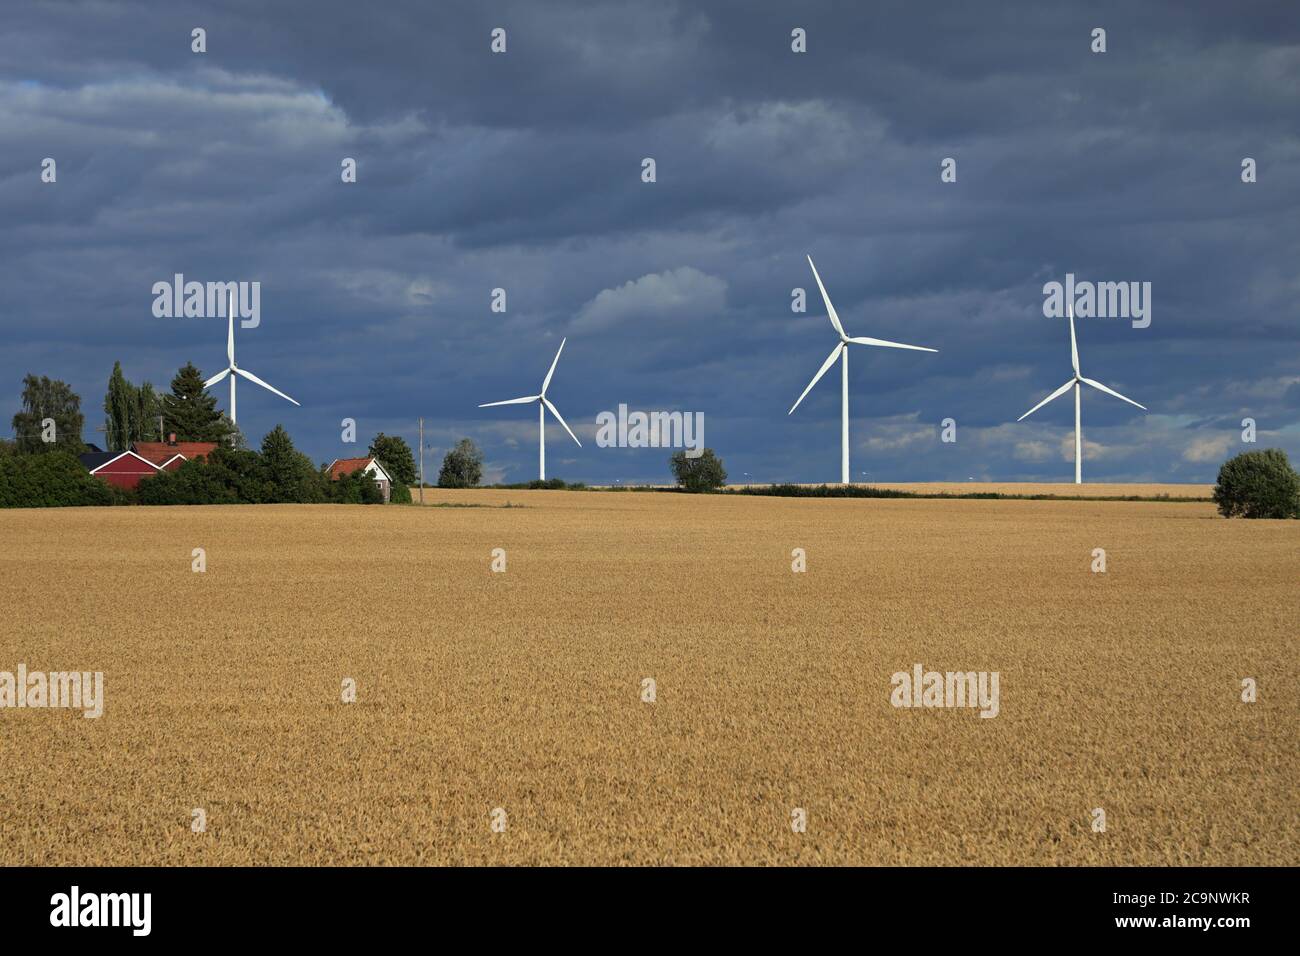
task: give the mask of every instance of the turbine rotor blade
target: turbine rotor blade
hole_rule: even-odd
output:
[[[809,254],[807,257],[828,313],[829,318],[836,332],[842,337],[846,335],[838,316]]]
[[[232,289],[228,299],[228,360],[231,367],[234,367],[235,362],[234,339],[233,323],[234,317],[234,294]]]
[[[551,366],[544,380],[543,385],[540,394],[544,395],[550,383],[559,359],[561,353],[567,340],[567,336],[562,341]]]
[[[1064,394],[1075,384],[1075,379],[1071,379],[1016,420],[1021,421],[1042,407]]]
[[[936,349],[899,343],[868,337],[850,337],[847,341],[857,344],[870,346],[885,347],[931,352],[933,353],[939,351]]]
[[[483,408],[504,405],[530,403],[538,400],[541,396],[533,395],[507,400],[481,404],[477,407]]]
[[[581,447],[581,443],[562,417],[554,405],[548,399],[543,397],[542,401],[548,409],[565,429],[577,444]]]
[[[253,374],[241,368],[234,368],[233,371],[238,375],[243,377],[283,398],[296,406],[301,404],[289,396],[270,385]]]
[[[1147,410],[1144,406],[1126,397],[1114,390],[1097,381],[1081,376],[1080,381],[1137,407],[1143,410]]]
[[[828,370],[839,357],[842,350],[846,348],[844,343],[840,341],[835,347],[826,360],[791,408],[787,415],[792,414],[813,387]]]
[[[230,373],[230,368],[228,368],[203,383],[203,387],[206,388],[218,383],[227,377]]]
[[[1071,343],[1071,356],[1073,369],[1077,377],[1080,373],[1079,358],[1073,315],[1072,302],[1068,308]]]

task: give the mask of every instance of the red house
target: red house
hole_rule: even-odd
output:
[[[132,451],[110,452],[88,453],[80,455],[79,459],[91,474],[119,487],[135,488],[143,478],[156,474],[160,469],[154,463]]]
[[[391,479],[379,463],[373,456],[364,458],[337,459],[329,465],[328,473],[331,480],[337,480],[341,477],[358,471],[362,471],[371,476],[380,489],[385,504],[390,503],[391,493]]]
[[[79,459],[91,474],[120,487],[135,488],[142,479],[163,470],[174,471],[185,461],[206,456],[218,446],[212,442],[176,442],[174,433],[168,442],[133,442],[131,450],[119,452],[93,452],[80,455]]]

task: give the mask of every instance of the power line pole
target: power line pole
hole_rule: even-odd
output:
[[[423,418],[419,417],[419,424],[420,465],[420,491],[419,495],[420,503],[422,506],[424,502],[423,494],[425,481],[424,464]]]

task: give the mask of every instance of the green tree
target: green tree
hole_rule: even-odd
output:
[[[261,446],[261,464],[270,487],[270,500],[280,502],[311,502],[324,500],[324,492],[318,472],[308,457],[295,449],[291,438],[282,426],[278,425],[264,437]]]
[[[23,379],[22,408],[12,419],[18,449],[26,454],[58,450],[78,454],[85,449],[81,436],[84,420],[80,407],[80,399],[67,383],[29,374]],[[49,433],[43,423],[47,419],[53,420],[53,442],[43,440]]]
[[[115,362],[104,401],[106,440],[107,450],[120,451],[128,449],[133,441],[164,440],[158,433],[157,419],[162,413],[160,400],[150,383],[146,382],[137,387],[124,377],[120,362]]]
[[[378,459],[381,465],[391,478],[394,485],[412,486],[417,483],[418,477],[414,457],[408,444],[400,436],[388,436],[381,431],[369,445],[368,454]]]
[[[144,382],[136,391],[136,403],[132,419],[131,436],[133,441],[165,440],[165,434],[159,432],[158,418],[163,415],[161,399],[150,382]]]
[[[1237,516],[1248,518],[1300,518],[1300,477],[1293,469],[1285,453],[1279,449],[1243,452],[1221,465],[1213,492],[1213,497],[1221,514],[1229,518]]]
[[[477,486],[482,478],[483,454],[469,438],[463,438],[446,455],[440,469],[437,483],[440,488],[464,488]]]
[[[175,433],[179,441],[205,441],[221,443],[228,440],[233,430],[229,419],[216,409],[216,397],[204,389],[202,374],[192,363],[187,363],[171,381],[171,394],[163,396],[162,409],[166,433]]]
[[[106,437],[105,444],[108,451],[123,451],[128,448],[131,440],[131,421],[136,409],[137,401],[136,390],[125,377],[122,371],[120,361],[116,361],[109,379],[108,387],[104,402],[104,410],[107,417],[105,425]]]
[[[688,492],[707,492],[717,490],[726,484],[727,475],[722,462],[711,449],[705,448],[699,457],[692,458],[687,456],[685,449],[679,450],[670,457],[670,464],[674,477],[678,485]]]

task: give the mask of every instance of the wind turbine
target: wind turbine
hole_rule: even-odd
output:
[[[543,382],[540,394],[478,405],[481,408],[513,404],[526,404],[536,401],[539,406],[539,478],[545,481],[545,413],[548,409],[581,448],[581,443],[576,437],[552,402],[545,396],[567,338],[562,341],[550,368]]]
[[[1075,422],[1074,440],[1075,484],[1082,484],[1081,470],[1082,448],[1081,425],[1081,385],[1086,384],[1146,411],[1145,407],[1101,383],[1081,375],[1078,349],[1073,319],[1072,302],[1068,308],[1071,349],[1071,358],[1074,375],[1071,379],[1016,420],[1020,422],[1037,410],[1065,393],[1070,388],[1074,388]]]
[[[932,352],[937,352],[936,349],[893,342],[867,337],[851,337],[845,332],[810,256],[808,260],[827,310],[830,321],[840,340],[788,413],[792,414],[812,388],[835,362],[837,358],[841,360],[842,382],[842,453],[841,484],[850,484],[848,371],[848,344],[854,344]]]
[[[236,411],[236,376],[241,376],[280,396],[295,405],[300,407],[300,403],[276,389],[250,372],[237,366],[235,359],[234,334],[234,323],[235,309],[234,292],[232,288],[228,304],[228,368],[203,383],[205,389],[230,376],[230,417],[232,424],[237,424]]]

